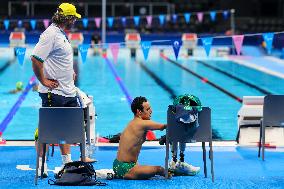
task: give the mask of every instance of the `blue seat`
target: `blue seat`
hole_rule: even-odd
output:
[[[284,127],[284,95],[268,95],[264,97],[263,113],[263,117],[260,124],[260,131],[259,144],[258,157],[260,157],[260,152],[262,148],[262,160],[264,160],[265,146],[265,128],[268,127]]]
[[[84,123],[84,113],[82,108],[76,107],[43,107],[39,109],[39,116],[38,139],[38,148],[36,165],[36,169],[35,184],[37,184],[38,176],[39,160],[40,146],[46,146],[46,144],[71,144],[80,143],[80,148],[82,159],[85,162],[85,145],[86,141]],[[46,153],[46,148],[43,148],[43,154],[42,159],[43,157],[41,168],[42,166],[41,173],[41,179],[44,169],[44,165]]]

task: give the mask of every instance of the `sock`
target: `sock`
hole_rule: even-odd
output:
[[[65,155],[61,155],[62,159],[62,161],[63,165],[67,163],[72,162],[71,155],[72,154],[67,154]]]

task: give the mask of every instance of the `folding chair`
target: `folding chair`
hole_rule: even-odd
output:
[[[259,142],[258,157],[260,157],[260,150],[262,147],[262,159],[264,162],[265,144],[265,128],[268,127],[284,127],[284,95],[268,95],[264,97],[263,113],[263,117],[260,124],[260,133]]]
[[[84,123],[84,116],[83,109],[78,107],[43,107],[39,109],[39,116],[38,139],[38,147],[36,165],[36,170],[35,183],[37,186],[38,175],[39,161],[40,149],[43,145],[43,152],[41,170],[41,178],[42,178],[46,153],[46,147],[45,149],[46,144],[69,144],[80,143],[80,149],[82,160],[85,161],[85,145],[86,141]]]
[[[166,142],[166,159],[165,161],[166,177],[168,177],[168,172],[169,150],[169,146],[170,142],[190,142],[194,141],[198,142],[202,142],[204,168],[204,170],[205,177],[207,178],[206,154],[205,142],[209,142],[210,151],[209,152],[209,157],[211,161],[211,170],[212,180],[214,183],[214,178],[213,157],[212,140],[211,117],[211,109],[208,107],[203,107],[201,112],[199,114],[198,123],[199,121],[199,126],[193,136],[191,136],[190,129],[186,129],[186,126],[181,123],[176,121],[175,118],[175,113],[173,112],[171,107],[169,107],[167,113],[167,119]]]

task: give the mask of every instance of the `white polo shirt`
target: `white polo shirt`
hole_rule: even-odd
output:
[[[67,97],[76,97],[76,91],[73,78],[74,71],[73,68],[73,50],[70,43],[67,38],[66,34],[58,27],[54,24],[51,24],[41,35],[38,42],[35,47],[31,55],[38,60],[43,63],[43,70],[45,78],[57,80],[59,82],[59,86],[51,91],[51,93],[61,95]],[[40,83],[39,86],[39,93],[47,93],[48,89]]]

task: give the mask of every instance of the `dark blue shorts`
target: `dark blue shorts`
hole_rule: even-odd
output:
[[[39,93],[40,98],[41,96],[42,102],[42,107],[78,107],[77,97],[66,97],[59,95],[51,93],[50,94],[50,98],[48,98],[48,93]]]

